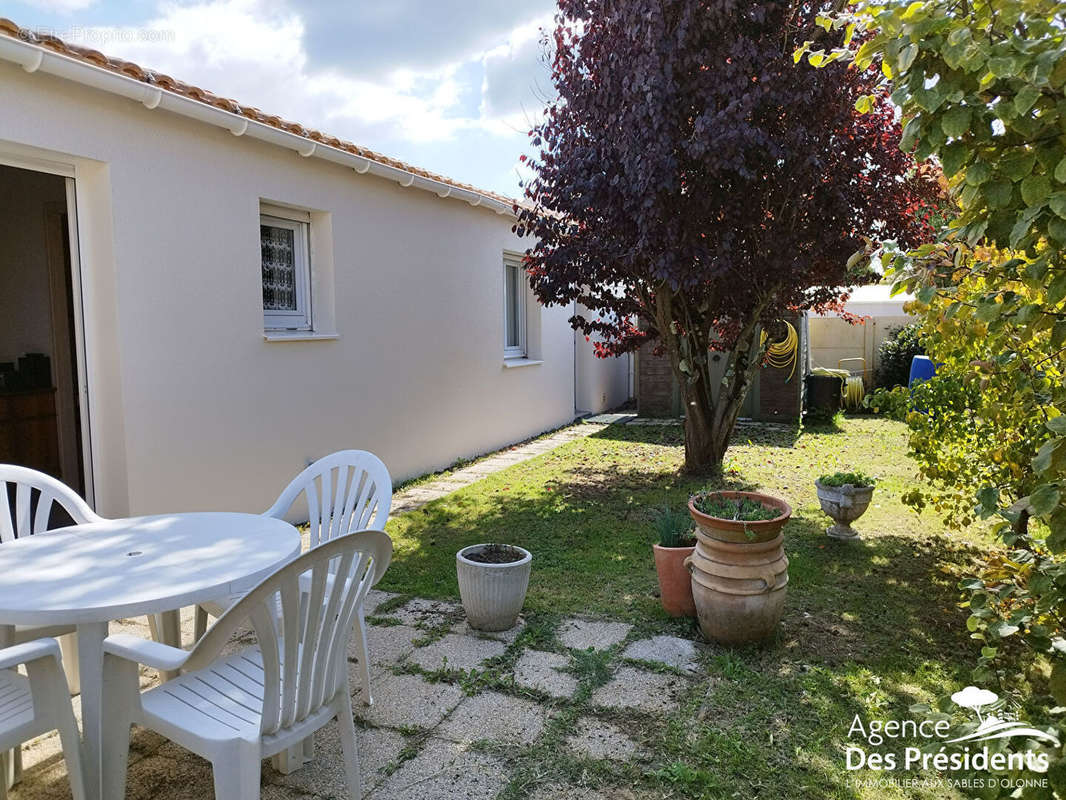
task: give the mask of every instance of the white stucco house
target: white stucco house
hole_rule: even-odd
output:
[[[383,458],[395,479],[421,474],[616,405],[629,397],[629,360],[601,361],[567,323],[573,307],[542,308],[531,297],[517,259],[528,244],[512,234],[512,201],[373,153],[123,61],[31,34],[0,18],[0,458],[47,468],[82,491],[106,516],[203,509],[262,510],[309,460],[341,448],[369,449]]]

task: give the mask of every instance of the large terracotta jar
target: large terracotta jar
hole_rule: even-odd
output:
[[[740,521],[714,517],[697,510],[693,497],[689,502],[689,511],[697,526],[697,543],[694,553],[685,563],[690,572],[693,597],[701,630],[707,638],[721,643],[736,644],[762,640],[773,634],[783,613],[788,580],[788,562],[783,550],[782,528],[791,516],[791,506],[779,499],[758,493],[722,491],[711,494],[732,501],[747,499],[781,511],[779,515],[770,520]]]

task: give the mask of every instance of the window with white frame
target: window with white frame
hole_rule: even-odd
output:
[[[521,256],[504,254],[504,352],[505,358],[524,358],[527,354],[526,310],[527,280],[526,274],[521,262]]]
[[[260,216],[260,234],[264,328],[268,330],[310,331],[312,326],[309,242],[310,215],[305,212],[270,207],[268,214],[264,208]]]

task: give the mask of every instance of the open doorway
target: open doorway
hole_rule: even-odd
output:
[[[78,337],[72,262],[72,178],[0,164],[0,462],[26,466],[52,475],[86,496],[88,488],[84,466],[83,439],[78,373]]]

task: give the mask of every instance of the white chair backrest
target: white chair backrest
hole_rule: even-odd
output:
[[[66,511],[76,525],[98,521],[102,519],[68,486],[48,475],[26,467],[4,464],[0,464],[0,543],[35,534],[48,530],[53,504],[57,504]]]
[[[261,734],[272,735],[298,724],[330,702],[341,688],[347,692],[347,646],[354,618],[374,580],[375,573],[383,573],[391,560],[392,544],[388,536],[381,531],[364,531],[342,536],[307,552],[271,575],[223,614],[194,647],[183,669],[194,670],[211,665],[241,624],[250,619],[259,643],[264,668],[264,693]],[[301,603],[300,577],[310,577],[310,591]]]
[[[391,478],[384,463],[372,453],[359,450],[344,450],[332,454],[314,462],[293,479],[265,515],[283,519],[302,493],[306,497],[311,548],[315,547],[336,537],[357,530],[374,529],[383,531],[391,508],[392,490]]]

